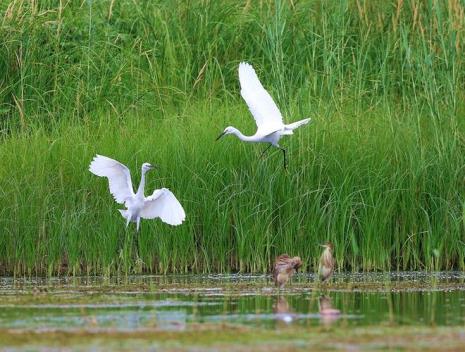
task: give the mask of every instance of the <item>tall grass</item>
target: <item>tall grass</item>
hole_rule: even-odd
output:
[[[4,273],[28,274],[87,273],[253,271],[266,271],[276,254],[287,252],[306,258],[308,270],[316,264],[320,249],[317,244],[330,238],[335,244],[339,269],[362,270],[465,268],[465,185],[464,64],[463,60],[464,6],[460,1],[232,1],[159,2],[155,1],[85,1],[81,2],[17,0],[1,2],[2,22],[0,111],[3,136],[0,146],[0,267]],[[137,184],[142,161],[160,163],[161,169],[149,175],[149,188],[169,186],[185,206],[188,217],[184,225],[174,228],[156,221],[144,221],[137,239],[133,228],[126,229],[104,181],[86,171],[94,153],[111,156],[129,165]],[[231,137],[214,144],[214,137],[227,125],[234,125],[252,135],[254,123],[239,95],[236,65],[242,60],[250,61],[281,107],[287,121],[311,115],[315,121],[284,141],[290,160],[289,172],[283,172],[280,153],[271,153],[263,160],[258,159],[261,147],[240,143]]]

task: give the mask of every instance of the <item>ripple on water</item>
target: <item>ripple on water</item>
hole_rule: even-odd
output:
[[[423,272],[407,272],[401,273],[337,274],[327,287],[320,287],[313,274],[299,273],[279,296],[271,284],[269,275],[251,275],[236,274],[204,275],[132,276],[125,278],[44,278],[24,279],[0,278],[0,328],[27,329],[109,329],[138,331],[142,329],[179,330],[189,328],[190,324],[231,324],[257,326],[273,329],[282,324],[303,326],[322,325],[350,326],[387,325],[454,326],[463,325],[465,318],[465,273],[456,272],[427,273]],[[334,315],[320,315],[322,302],[329,305],[329,310],[341,312]]]

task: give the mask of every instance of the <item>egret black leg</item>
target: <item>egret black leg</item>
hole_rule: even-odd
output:
[[[139,255],[139,234],[137,231],[134,237],[134,249],[136,256],[137,259]]]
[[[281,149],[283,151],[284,169],[287,169],[286,158],[286,150],[283,148],[279,147],[279,149]]]
[[[265,148],[265,150],[261,153],[260,158],[262,158],[264,156],[265,152],[269,150],[272,145],[270,144],[269,146]]]

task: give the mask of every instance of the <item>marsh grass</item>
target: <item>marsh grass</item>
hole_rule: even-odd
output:
[[[316,266],[320,242],[330,239],[335,243],[338,269],[363,270],[465,269],[465,230],[464,65],[463,61],[464,7],[460,1],[351,1],[253,2],[221,1],[167,2],[99,1],[69,2],[13,0],[1,3],[2,21],[0,112],[3,137],[0,147],[0,229],[0,260],[2,272],[19,274],[167,272],[266,271],[277,253],[288,252],[305,258],[308,270]],[[94,153],[108,155],[128,165],[137,185],[144,160],[159,164],[161,169],[149,175],[148,190],[162,186],[172,188],[185,207],[188,218],[183,226],[172,228],[155,221],[144,221],[136,242],[134,228],[126,229],[104,181],[86,171]],[[242,59],[253,63],[265,86],[271,91],[288,121],[309,116],[315,121],[282,142],[289,150],[290,171],[282,171],[282,155],[276,150],[260,160],[261,146],[244,144],[230,137],[214,144],[214,138],[226,125],[234,125],[251,135],[255,127],[238,90],[237,65]]]

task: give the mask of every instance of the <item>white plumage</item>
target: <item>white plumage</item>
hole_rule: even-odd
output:
[[[239,79],[241,87],[241,95],[248,106],[256,122],[257,128],[256,135],[264,136],[282,129],[284,127],[283,118],[279,109],[268,92],[264,88],[259,80],[257,75],[252,66],[246,63],[241,63],[239,66]]]
[[[98,176],[104,177],[108,178],[110,191],[117,203],[125,205],[127,209],[118,210],[126,220],[126,227],[131,221],[137,223],[137,230],[139,230],[141,218],[148,219],[160,218],[165,223],[176,226],[181,224],[185,219],[185,213],[183,208],[172,192],[168,189],[164,188],[155,190],[152,195],[145,197],[144,193],[145,183],[145,174],[154,167],[148,163],[142,164],[142,172],[140,186],[135,194],[133,190],[130,172],[126,166],[115,160],[101,155],[96,155],[91,163],[89,167],[89,171]]]
[[[284,124],[282,115],[279,109],[269,94],[264,88],[259,80],[253,67],[247,63],[243,62],[239,64],[239,79],[241,87],[241,95],[247,104],[255,120],[257,127],[256,133],[252,136],[245,136],[237,129],[231,126],[226,127],[222,134],[216,139],[218,140],[223,136],[229,134],[233,134],[243,141],[248,142],[257,142],[270,143],[270,145],[262,154],[272,146],[276,147],[283,151],[284,159],[284,166],[286,169],[286,153],[285,149],[279,146],[279,140],[284,135],[289,135],[293,134],[293,130],[301,126],[310,122],[310,118],[305,119],[289,124]]]

